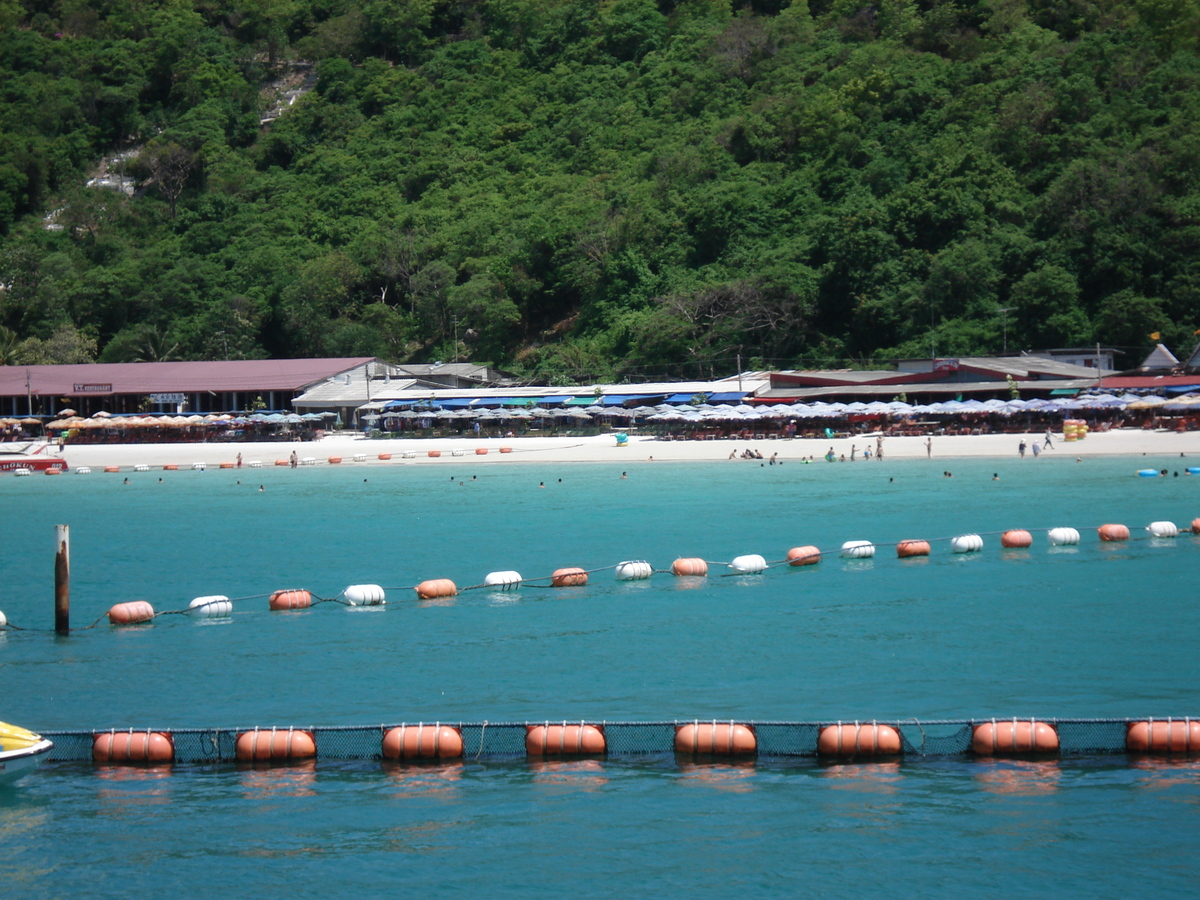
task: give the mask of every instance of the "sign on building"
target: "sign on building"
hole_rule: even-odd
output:
[[[152,393],[149,395],[151,403],[162,404],[179,404],[184,402],[186,398],[185,393]]]

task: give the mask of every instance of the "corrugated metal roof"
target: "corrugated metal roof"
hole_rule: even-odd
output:
[[[118,394],[224,392],[298,391],[311,384],[373,361],[372,357],[352,358],[163,362],[27,366],[0,366],[0,396],[26,396],[28,373],[29,389],[35,394],[60,396]]]
[[[1103,383],[1104,389],[1165,389],[1171,387],[1175,387],[1196,385],[1200,380],[1197,375],[1159,375],[1131,376],[1119,375],[1105,377]]]
[[[760,393],[747,401],[753,403],[792,401],[829,398],[862,397],[892,397],[902,393],[909,395],[971,395],[1006,392],[1009,388],[1007,381],[975,382],[928,382],[819,386],[782,387]],[[1080,389],[1096,387],[1096,379],[1088,379],[1025,381],[1019,383],[1019,389],[1023,392],[1039,392],[1057,389]],[[1110,388],[1110,378],[1104,378],[1103,385],[1105,389]]]

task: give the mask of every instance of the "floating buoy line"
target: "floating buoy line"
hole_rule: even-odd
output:
[[[967,756],[984,760],[1033,758],[1040,759],[1120,753],[1166,757],[1200,753],[1200,718],[1067,719],[1016,717],[944,720],[858,720],[778,722],[703,719],[650,722],[618,722],[579,720],[498,723],[428,722],[351,726],[303,726],[191,729],[141,728],[43,732],[54,744],[52,760],[89,760],[105,766],[235,761],[242,764],[296,765],[319,759],[374,759],[386,762],[458,763],[477,760],[602,758],[673,753],[681,760],[812,757],[833,762],[870,762],[890,759]]]
[[[833,553],[811,545],[792,547],[782,559],[770,561],[760,554],[743,554],[723,563],[695,557],[678,557],[668,569],[656,569],[646,560],[628,560],[600,568],[561,567],[548,576],[525,578],[516,570],[489,572],[481,583],[460,588],[450,577],[429,578],[409,587],[385,587],[375,584],[353,584],[331,597],[321,597],[304,588],[290,588],[239,598],[217,595],[197,596],[183,609],[156,611],[149,601],[135,600],[115,604],[103,616],[79,631],[94,628],[107,618],[112,626],[142,625],[167,615],[185,615],[206,619],[232,616],[236,604],[266,599],[269,611],[303,610],[327,603],[354,608],[386,606],[388,591],[414,592],[419,600],[438,600],[481,589],[506,592],[527,588],[571,588],[587,586],[591,575],[612,570],[617,581],[642,581],[657,575],[696,579],[709,577],[710,569],[724,568],[719,577],[759,576],[771,569],[814,566]],[[954,555],[983,552],[986,537],[998,537],[1002,550],[1030,549],[1034,541],[1033,532],[1044,532],[1051,547],[1078,545],[1082,539],[1079,529],[1062,526],[1043,529],[1013,529],[1002,531],[965,534],[947,538],[910,539],[878,544],[865,540],[846,540],[836,554],[849,561],[873,559],[878,547],[894,547],[898,560],[929,557],[934,545],[946,544]],[[1093,528],[1100,543],[1131,541],[1131,530],[1123,524],[1109,523]],[[1154,521],[1144,529],[1150,539],[1178,538],[1182,530],[1172,521]],[[1200,518],[1195,518],[1183,532],[1200,535]],[[25,630],[8,622],[0,610],[0,629]]]

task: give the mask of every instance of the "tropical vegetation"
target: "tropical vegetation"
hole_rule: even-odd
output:
[[[397,361],[472,359],[554,382],[727,374],[736,368],[867,365],[905,356],[954,356],[1101,343],[1122,349],[1133,366],[1155,339],[1189,351],[1200,323],[1200,2],[1191,0],[442,0],[0,0],[0,363],[374,355]]]

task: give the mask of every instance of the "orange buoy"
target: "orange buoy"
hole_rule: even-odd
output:
[[[428,457],[433,458],[437,458],[441,456],[441,450],[430,450],[427,454]]]
[[[1056,729],[1049,724],[1032,720],[993,721],[974,726],[972,738],[972,751],[978,755],[987,756],[1004,756],[1058,752],[1059,740]]]
[[[881,725],[873,722],[869,724],[839,724],[827,726],[821,730],[818,739],[818,754],[824,756],[834,756],[838,758],[892,756],[902,753],[902,740],[897,729],[889,725]]]
[[[103,467],[103,471],[106,473],[119,473],[121,470],[119,466],[111,465]]]
[[[56,466],[52,466],[44,470],[43,470],[45,475],[61,475],[64,470]]]
[[[280,467],[286,467],[290,465],[290,461],[286,459],[277,459],[274,463],[275,466]]]
[[[235,466],[235,464],[231,462],[223,462],[219,464],[219,469],[233,469]]]
[[[479,456],[487,455],[489,449],[485,447],[476,447],[474,453]]]
[[[163,471],[178,471],[178,464],[167,464],[163,466]]]
[[[417,585],[415,589],[419,599],[430,599],[457,596],[457,587],[451,579],[432,579],[424,581]]]
[[[929,556],[930,552],[930,545],[928,541],[920,540],[906,540],[898,543],[896,549],[898,558],[921,557]]]
[[[338,456],[332,456],[328,457],[328,464],[340,464],[342,461],[342,457]]]
[[[1001,537],[1001,546],[1005,548],[1029,548],[1032,544],[1032,536],[1028,531],[1022,530],[1011,530],[1003,533]]]
[[[502,454],[511,453],[512,451],[512,446],[501,446],[498,451]]]
[[[723,755],[727,756],[755,754],[757,748],[756,738],[752,728],[743,724],[713,722],[709,723],[694,722],[676,727],[675,740],[675,750],[681,753]]]
[[[150,621],[155,617],[155,612],[151,604],[147,601],[131,601],[114,605],[109,610],[107,615],[111,624],[118,625],[138,624]]]
[[[438,724],[431,725],[419,724],[415,726],[403,725],[389,729],[382,738],[382,756],[387,759],[441,759],[462,757],[465,749],[460,729]]]
[[[271,594],[269,600],[269,609],[275,611],[310,608],[312,604],[312,596],[309,591],[301,589],[278,590]]]
[[[1098,534],[1101,541],[1106,542],[1110,542],[1127,541],[1130,536],[1130,532],[1127,526],[1120,524],[1106,524],[1098,527]]]
[[[588,576],[586,571],[578,567],[568,567],[555,570],[551,577],[551,585],[555,587],[578,586],[586,585],[588,581]]]
[[[527,754],[531,756],[553,755],[572,756],[603,755],[606,751],[606,740],[602,726],[591,725],[582,723],[572,724],[565,723],[560,724],[526,725],[527,731],[525,743]]]
[[[292,729],[283,730],[273,729],[267,730],[261,729],[240,733],[236,740],[235,750],[237,759],[243,761],[252,761],[312,758],[316,756],[315,736],[311,732]]]
[[[378,453],[378,459],[385,461],[392,459],[392,453]]]
[[[1175,753],[1186,753],[1200,751],[1200,720],[1185,719],[1181,720],[1150,721],[1130,722],[1127,727],[1126,748],[1130,752]]]
[[[803,546],[790,549],[787,554],[787,558],[789,566],[800,566],[816,564],[820,562],[821,556],[820,550],[814,546]]]
[[[173,762],[175,753],[173,739],[169,733],[161,732],[113,732],[94,735],[92,754],[93,761],[108,763],[126,763],[130,762],[165,763]]]
[[[707,563],[703,559],[697,558],[678,558],[672,565],[672,571],[677,576],[706,576],[708,571]]]

